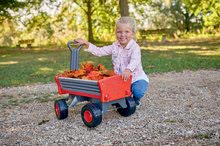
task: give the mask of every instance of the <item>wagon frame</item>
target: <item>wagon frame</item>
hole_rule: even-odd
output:
[[[72,78],[64,77],[58,75],[54,77],[57,84],[59,94],[69,94],[66,98],[56,100],[54,105],[56,116],[59,120],[64,119],[68,117],[68,108],[74,107],[77,103],[87,101],[89,102],[83,106],[81,110],[81,115],[83,123],[88,127],[95,127],[99,125],[102,121],[102,115],[106,113],[111,105],[115,107],[115,108],[119,114],[126,117],[132,115],[136,110],[136,105],[134,100],[131,96],[130,85],[131,87],[131,78],[125,82],[120,75],[116,75],[99,80],[98,81],[94,80],[88,80]],[[66,43],[70,51],[71,56],[70,57],[70,70],[78,70],[78,60],[79,52],[82,47],[81,45],[75,49],[73,48],[74,42],[70,42]]]

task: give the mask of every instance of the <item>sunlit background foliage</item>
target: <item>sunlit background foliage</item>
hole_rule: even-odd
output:
[[[60,46],[77,37],[81,37],[86,38],[93,42],[110,42],[114,40],[114,34],[115,20],[120,17],[119,1],[115,0],[9,0],[0,2],[0,46],[15,46],[19,40],[34,39],[34,46],[53,45]],[[129,12],[129,16],[134,16],[137,21],[139,31],[140,30],[156,30],[164,29],[168,30],[170,37],[181,37],[187,34],[193,33],[194,34],[216,34],[220,32],[220,4],[219,0],[140,0],[128,0]],[[144,33],[138,33],[138,39],[142,39]]]

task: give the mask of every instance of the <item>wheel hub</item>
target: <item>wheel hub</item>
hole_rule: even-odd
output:
[[[91,112],[88,110],[87,109],[84,113],[84,115],[85,121],[89,123],[92,122],[92,118],[93,120]]]
[[[55,104],[55,111],[58,117],[60,116],[60,109],[58,104]]]

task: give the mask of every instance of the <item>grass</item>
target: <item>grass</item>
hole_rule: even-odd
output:
[[[176,41],[172,42],[164,43],[150,43],[146,46],[141,46],[142,50],[142,61],[143,67],[146,73],[158,73],[174,71],[180,72],[184,70],[212,69],[220,69],[220,40],[219,36],[214,38],[196,39]],[[40,48],[24,49],[10,48],[2,47],[0,50],[0,87],[15,86],[37,83],[43,83],[54,82],[54,76],[57,74],[69,69],[69,56],[70,54],[68,48],[62,49],[38,49]],[[87,61],[90,60],[96,63],[101,63],[110,69],[111,67],[111,57],[96,57],[84,51],[80,51],[79,62]]]
[[[202,39],[184,40],[177,42],[171,42],[164,44],[156,43],[152,43],[147,47],[143,47],[142,56],[143,64],[145,71],[149,73],[160,72],[164,72],[175,71],[179,72],[188,69],[188,70],[209,69],[220,69],[220,38],[216,38],[214,39]]]

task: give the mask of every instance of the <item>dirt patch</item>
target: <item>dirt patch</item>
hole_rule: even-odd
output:
[[[53,101],[57,98],[61,98],[57,93],[56,84],[36,85],[0,89],[0,106],[1,110],[0,115],[0,145],[220,145],[220,70],[214,70],[210,71],[204,70],[198,71],[185,71],[181,73],[172,72],[164,74],[153,74],[149,75],[150,81],[150,86],[148,94],[143,98],[141,107],[131,116],[126,118],[120,116],[116,111],[109,111],[103,117],[103,121],[98,127],[91,129],[87,128],[82,122],[80,112],[82,107],[85,103],[79,104],[70,110],[68,118],[64,120],[58,121],[55,116],[53,106]]]

